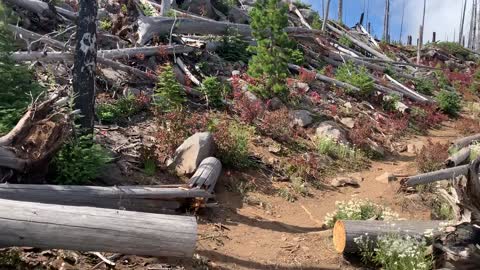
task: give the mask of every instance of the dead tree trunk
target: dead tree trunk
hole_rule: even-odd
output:
[[[339,0],[338,3],[338,21],[341,23],[343,23],[343,0]]]
[[[389,42],[389,26],[390,18],[389,14],[390,10],[390,2],[391,1],[387,0],[385,2],[385,7],[384,22],[383,37],[382,39],[387,42]]]
[[[324,15],[322,27],[322,31],[324,32],[326,31],[326,27],[328,23],[329,10],[330,6],[330,0],[327,0],[325,9],[324,10]]]
[[[77,26],[76,42],[74,68],[73,75],[73,87],[75,95],[75,108],[80,110],[82,115],[78,122],[80,125],[83,133],[92,133],[94,124],[95,85],[96,57],[97,57],[96,38],[96,20],[98,8],[97,1],[80,0],[79,7],[80,5],[79,18]]]
[[[0,199],[0,225],[2,229],[0,233],[0,246],[4,247],[15,246],[26,246],[47,249],[66,249],[82,251],[97,251],[146,256],[191,257],[194,251],[197,237],[197,226],[195,217],[166,215],[85,207],[78,207],[15,201]]]
[[[368,240],[375,242],[378,236],[393,234],[407,235],[418,238],[423,238],[426,233],[435,232],[440,229],[440,221],[378,221],[362,221],[345,220],[341,221],[337,221],[333,230],[333,241],[336,251],[340,253],[354,253],[360,251],[354,240],[359,237],[368,237]]]
[[[463,35],[464,27],[465,18],[466,8],[466,0],[463,1],[463,6],[461,15],[460,24],[459,40],[459,44],[462,44]]]
[[[161,3],[161,9],[160,16],[166,17],[169,11],[170,11],[171,5],[171,0],[162,0]]]

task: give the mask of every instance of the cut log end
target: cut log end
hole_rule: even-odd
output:
[[[335,250],[339,253],[343,253],[345,249],[346,245],[346,232],[344,222],[339,220],[340,221],[336,221],[336,222],[333,229],[333,242]]]

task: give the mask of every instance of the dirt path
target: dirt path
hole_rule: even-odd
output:
[[[373,162],[370,169],[348,175],[360,180],[360,188],[342,188],[337,191],[326,191],[312,190],[312,196],[300,199],[292,204],[283,198],[262,193],[249,193],[249,203],[243,203],[240,196],[223,190],[219,190],[218,197],[221,206],[211,211],[200,221],[199,232],[198,253],[208,258],[216,269],[355,269],[333,250],[329,231],[319,231],[325,215],[334,210],[335,202],[354,198],[371,200],[394,209],[401,217],[409,219],[428,219],[430,215],[429,209],[405,198],[402,194],[397,194],[399,184],[396,182],[388,184],[374,180],[386,172],[411,175],[416,173],[414,154],[405,152],[397,156],[391,157],[386,160]],[[458,136],[451,122],[447,122],[441,129],[431,131],[428,136],[419,136],[408,138],[407,143],[421,147],[429,138],[434,142],[447,143]]]

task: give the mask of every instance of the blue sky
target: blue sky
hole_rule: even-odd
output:
[[[425,35],[425,42],[431,39],[433,31],[437,32],[437,40],[453,40],[454,34],[458,37],[461,10],[463,0],[427,0]],[[405,3],[405,15],[403,31],[403,40],[406,41],[407,35],[412,35],[415,43],[418,33],[418,29],[421,22],[423,7],[423,0],[390,0],[391,28],[391,39],[398,40],[399,38],[402,12],[404,1]],[[383,30],[383,21],[385,4],[385,0],[344,0],[344,21],[348,26],[352,26],[359,21],[361,12],[363,12],[365,4],[365,11],[368,10],[368,19],[371,23],[372,31],[377,37],[381,38]],[[338,0],[331,0],[330,9],[330,18],[337,19],[337,14]],[[465,36],[468,32],[472,0],[467,0],[467,13],[465,23]],[[312,5],[315,10],[319,11],[320,15],[322,16],[321,10],[322,0],[304,0]],[[365,16],[365,20],[367,19],[367,11]]]

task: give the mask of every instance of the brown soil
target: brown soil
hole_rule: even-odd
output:
[[[228,181],[235,181],[236,177],[253,178],[257,181],[272,182],[264,176],[229,176],[228,171],[217,185],[218,207],[206,210],[199,219],[199,239],[196,252],[210,260],[209,264],[212,269],[354,269],[357,268],[334,251],[331,241],[331,232],[322,228],[324,216],[333,211],[336,201],[355,199],[367,199],[389,207],[406,219],[430,219],[430,210],[424,204],[406,198],[405,193],[398,193],[399,182],[385,183],[377,181],[377,177],[387,172],[396,174],[409,175],[416,174],[415,161],[415,154],[406,152],[388,157],[384,160],[372,162],[370,169],[347,175],[354,177],[360,181],[360,188],[346,187],[328,191],[316,190],[310,187],[311,197],[302,197],[292,203],[277,195],[268,188],[250,192],[244,199],[237,193],[228,192],[224,185]],[[435,142],[446,143],[459,136],[452,122],[446,122],[442,128],[430,132],[428,136],[414,136],[404,140],[406,144],[415,145],[419,148],[429,139]]]

